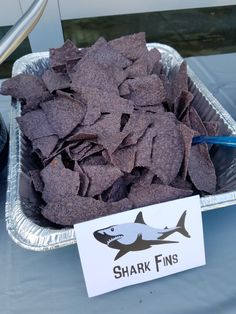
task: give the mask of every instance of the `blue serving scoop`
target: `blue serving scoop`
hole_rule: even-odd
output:
[[[192,142],[193,145],[198,144],[202,144],[206,143],[207,144],[216,144],[225,146],[230,147],[236,147],[236,136],[194,136]]]

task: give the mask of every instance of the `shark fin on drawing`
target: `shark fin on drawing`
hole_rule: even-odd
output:
[[[142,212],[139,212],[134,222],[135,223],[145,224],[146,226],[146,223],[144,221]]]
[[[114,260],[115,261],[129,252],[129,251],[124,250],[120,250],[115,257]]]
[[[184,236],[189,238],[191,237],[187,231],[185,227],[186,209],[181,216],[178,222],[176,227],[180,227],[178,228],[180,229],[176,230]]]

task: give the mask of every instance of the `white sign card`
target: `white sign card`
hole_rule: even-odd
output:
[[[74,227],[80,256],[87,289],[89,298],[95,296],[127,286],[155,279],[203,265],[205,264],[205,255],[200,202],[199,195],[187,198],[176,200],[132,210],[108,216],[77,224]]]

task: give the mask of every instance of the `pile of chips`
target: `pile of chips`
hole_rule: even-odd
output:
[[[42,167],[29,171],[35,191],[41,195],[42,203],[42,215],[54,223],[66,226],[98,217],[126,210],[184,197],[199,193],[214,193],[216,189],[216,176],[214,167],[206,144],[192,146],[192,138],[196,135],[217,135],[218,127],[216,122],[203,122],[195,109],[191,104],[193,96],[188,89],[188,81],[186,63],[176,66],[167,74],[162,64],[161,55],[157,49],[147,50],[144,32],[122,37],[108,42],[103,38],[99,38],[91,47],[80,50],[69,40],[60,48],[50,50],[50,67],[41,77],[25,74],[18,75],[2,83],[1,93],[15,97],[22,100],[22,116],[17,118],[20,129],[32,145],[32,154],[36,154]]]

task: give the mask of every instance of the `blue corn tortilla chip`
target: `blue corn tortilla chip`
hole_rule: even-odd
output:
[[[133,176],[129,174],[125,174],[125,175],[117,179],[110,188],[102,193],[102,200],[110,203],[119,201],[127,197],[128,193],[128,186],[133,182],[134,178]]]
[[[189,119],[191,126],[192,129],[199,133],[199,135],[207,135],[207,131],[202,120],[194,107],[191,106],[189,109]]]
[[[165,113],[166,111],[163,105],[161,104],[157,104],[159,105],[145,106],[139,107],[135,107],[136,110],[142,112],[158,113],[159,114]]]
[[[111,46],[111,44],[106,41],[103,37],[100,37],[87,51],[86,55],[84,57],[81,62],[89,58],[91,60],[95,60],[99,63],[104,63],[108,65],[115,66],[121,69],[128,67],[132,62]]]
[[[74,224],[104,216],[115,213],[120,212],[127,210],[132,209],[133,205],[131,201],[125,198],[117,202],[108,203],[98,200],[96,200],[90,197],[71,196],[69,197],[65,197],[58,201],[53,201],[47,204],[42,210],[42,215],[49,220],[57,224],[68,226],[72,226]]]
[[[189,181],[183,178],[182,176],[178,175],[177,176],[171,184],[171,186],[179,189],[192,190],[194,189],[193,184]]]
[[[207,132],[207,135],[210,136],[215,136],[219,135],[219,132],[220,126],[218,121],[209,121],[205,122],[205,120],[203,123],[205,128]]]
[[[141,175],[139,175],[134,181],[133,179],[133,183],[135,183],[135,186],[144,186],[144,187],[148,186],[152,183],[155,183],[153,182],[155,178],[155,174],[147,168],[144,168],[142,171]],[[158,183],[161,184],[161,181]]]
[[[120,97],[116,94],[105,91],[95,88],[85,87],[81,87],[80,91],[78,95],[84,104],[86,104],[86,113],[84,119],[82,123],[84,125],[91,125],[95,123],[100,117],[102,113],[125,113],[130,114],[133,112],[134,106],[133,102]]]
[[[58,198],[65,197],[68,195],[77,195],[79,191],[80,185],[80,176],[79,172],[70,170],[65,167],[61,160],[61,156],[56,156],[40,173],[40,174],[44,183],[44,188],[42,194],[42,196],[45,202],[50,202]]]
[[[99,63],[95,61],[89,59],[82,62],[76,66],[75,72],[72,76],[72,80],[71,89],[76,92],[80,92],[82,86],[86,86],[88,87],[101,89],[108,92],[112,92],[118,94],[118,85],[114,75],[114,68],[108,65]]]
[[[36,169],[34,170],[29,171],[29,173],[31,177],[33,184],[35,190],[39,192],[43,192],[44,184],[40,175],[40,170]]]
[[[122,113],[110,113],[112,114],[108,114],[104,115],[97,121],[93,125],[80,127],[77,131],[77,136],[85,134],[90,134],[90,136],[96,137],[97,141],[97,143],[101,145],[106,149],[107,149],[110,154],[114,152],[118,147],[123,140],[127,135],[126,133],[120,132],[121,118]]]
[[[106,159],[104,158],[103,153],[105,151],[102,151],[102,154],[94,154],[93,156],[89,156],[83,159],[83,160],[79,162],[80,166],[89,166],[106,165],[108,163]]]
[[[130,93],[129,85],[128,80],[125,80],[119,87],[119,92],[120,96],[122,96],[129,95]]]
[[[82,87],[79,93],[78,93],[81,98],[81,99],[87,106],[87,112],[90,108],[90,112],[93,108],[98,106],[98,109],[99,107],[101,113],[115,113],[117,112],[127,114],[132,114],[134,107],[134,106],[133,102],[120,97],[115,94],[100,90],[95,88],[83,87]]]
[[[208,147],[207,144],[201,144],[199,145],[192,145],[191,149],[188,167],[188,171],[190,178],[194,185],[199,191],[203,191],[213,195],[216,191],[216,177],[215,168],[212,162],[208,151]]]
[[[169,113],[164,113],[166,114],[158,115],[156,118],[155,124],[156,134],[153,141],[152,158],[152,164],[150,168],[164,184],[170,184],[174,179],[177,175],[180,169],[181,164],[184,157],[184,146],[183,139],[179,130],[176,124],[176,119],[173,115]]]
[[[184,124],[180,122],[179,127],[179,128],[183,138],[184,148],[184,157],[181,171],[181,175],[183,179],[186,179],[190,155],[191,152],[192,142],[193,137],[197,135],[196,131],[193,130]]]
[[[130,78],[134,78],[138,77],[147,76],[148,74],[152,74],[153,69],[155,64],[160,62],[161,56],[160,52],[156,49],[155,48],[149,51],[145,51],[143,55],[139,58],[131,65],[126,69],[127,77]]]
[[[109,42],[113,48],[120,52],[122,55],[131,60],[135,60],[142,56],[147,50],[145,36],[145,32],[141,32],[136,34],[131,35],[123,36],[119,38],[112,40]]]
[[[52,70],[48,70],[43,74],[42,78],[46,86],[50,93],[57,90],[69,88],[71,83],[69,78],[67,74],[63,73],[57,73]]]
[[[92,148],[92,144],[86,141],[85,141],[79,145],[75,147],[69,148],[69,154],[71,159],[74,160],[78,161],[82,160],[88,151]]]
[[[35,139],[32,141],[33,151],[37,153],[40,157],[41,159],[48,158],[51,154],[56,146],[56,145],[58,142],[58,137],[55,135],[49,135],[51,136],[42,137]]]
[[[123,175],[123,174],[118,168],[111,165],[97,165],[92,166],[83,166],[82,168],[90,180],[90,185],[88,191],[88,196],[93,196],[101,194],[104,190],[108,189],[117,179]]]
[[[41,97],[41,96],[46,90],[46,88],[41,78],[38,77],[30,74],[20,74],[5,81],[1,84],[1,88],[0,93],[3,95],[10,95],[15,98],[21,99],[27,99],[31,97]]]
[[[135,166],[138,167],[146,167],[150,168],[152,163],[152,160],[151,155],[152,157],[153,140],[157,133],[154,127],[148,127],[145,132],[143,136],[138,140],[136,152]]]
[[[182,91],[182,92],[179,97],[176,98],[174,105],[174,113],[178,119],[182,119],[181,118],[187,109],[190,105],[192,100],[193,100],[193,94],[190,92],[186,91]]]
[[[171,70],[169,75],[168,78],[171,85],[168,86],[167,90],[169,90],[169,92],[167,92],[168,98],[170,99],[171,103],[174,103],[179,96],[180,98],[181,93],[184,91],[188,91],[188,81],[187,68],[187,64],[184,60],[180,65],[181,66],[176,66]]]
[[[93,155],[99,153],[103,150],[103,147],[101,145],[97,145],[95,144],[92,148],[87,151],[83,157],[83,159]]]
[[[145,106],[156,105],[162,103],[165,99],[165,91],[162,82],[158,76],[154,74],[152,74],[152,75],[140,78],[136,78],[132,80],[128,80],[129,88],[131,92],[130,93],[130,99],[134,102],[136,106]]]
[[[190,115],[190,107],[188,107],[183,115],[180,120],[180,121],[190,128],[191,128]]]
[[[45,114],[49,122],[52,126],[59,138],[63,138],[71,133],[71,132],[77,125],[81,123],[85,115],[85,109],[84,105],[80,102],[76,100],[71,100],[67,98],[63,97],[58,97],[54,99],[54,100],[42,103],[41,107]]]
[[[146,53],[145,52],[145,57],[147,61],[148,67],[148,74],[153,74],[154,67],[154,65],[156,69],[157,67],[161,61],[161,54],[158,49],[154,48],[152,49]],[[159,76],[159,73],[155,73],[158,74]]]
[[[123,148],[117,149],[111,156],[111,163],[115,166],[119,168],[120,170],[124,172],[129,173],[133,170],[135,163],[136,148],[135,145],[131,145],[131,146]]]
[[[67,62],[73,60],[79,60],[81,55],[80,51],[79,50],[73,42],[69,40],[67,40],[62,47],[49,49],[49,53],[50,55],[49,60],[50,58],[50,64],[52,68],[58,68],[58,67],[66,65]]]
[[[189,196],[191,196],[193,192],[192,190],[180,189],[176,188],[166,185],[154,184],[153,184],[146,186],[146,187],[142,185],[135,185],[132,187],[128,197],[131,201],[133,204],[135,209],[136,208],[151,205],[159,203]]]
[[[86,194],[88,190],[89,184],[90,182],[88,177],[84,172],[77,162],[76,161],[74,167],[74,171],[75,171],[79,172],[80,180],[80,186],[78,195],[82,196],[86,196]]]
[[[16,119],[21,130],[25,136],[29,139],[33,141],[34,140],[42,137],[46,137],[51,135],[55,135],[56,133],[49,123],[46,116],[42,110],[38,109],[27,113],[24,116],[18,117]]]
[[[128,78],[133,79],[131,78],[144,77],[148,75],[148,64],[146,60],[142,57],[138,59],[131,65],[126,69],[127,77]]]
[[[152,124],[155,119],[154,119],[153,115],[148,113],[144,112],[135,111],[130,117],[128,121],[124,127],[122,131],[122,135],[123,133],[126,137],[122,144],[122,147],[136,144],[145,132],[148,127]]]
[[[27,98],[22,104],[22,115],[23,115],[28,112],[31,111],[38,109],[40,109],[40,103],[43,102],[48,101],[53,99],[53,95],[48,91],[44,91],[42,94],[34,96],[35,95],[28,97]]]

